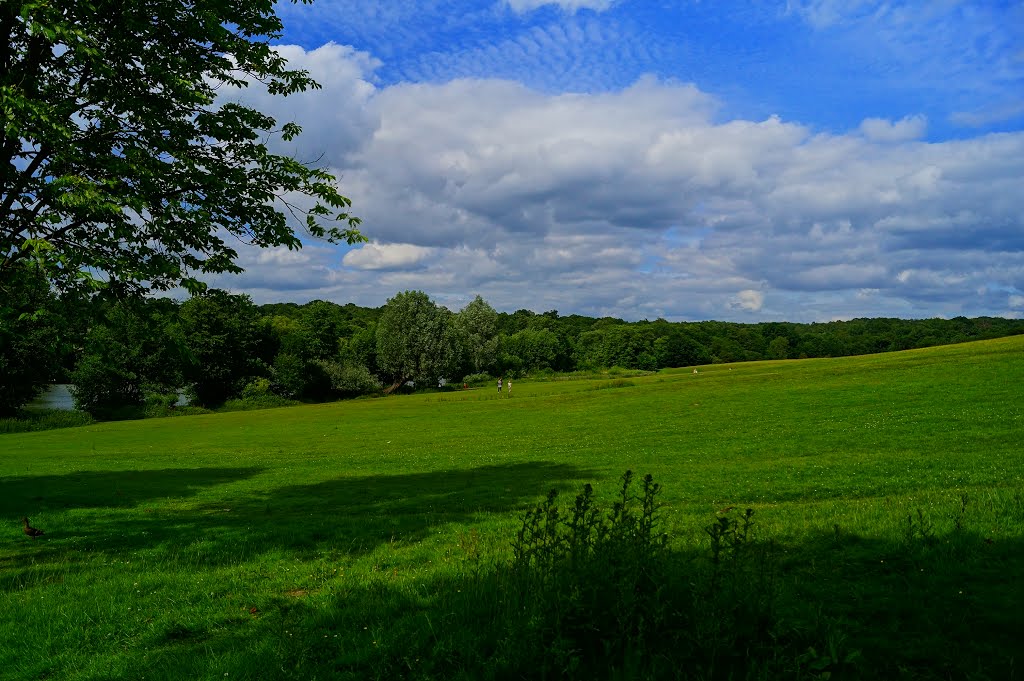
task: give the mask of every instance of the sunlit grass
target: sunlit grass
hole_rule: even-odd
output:
[[[554,486],[567,492],[592,481],[600,498],[609,500],[624,469],[651,474],[663,485],[663,521],[680,551],[700,552],[706,526],[723,507],[755,508],[759,533],[778,541],[795,618],[810,618],[802,606],[816,601],[820,630],[842,630],[850,647],[888,651],[885,637],[920,618],[959,638],[981,627],[1009,627],[986,643],[919,636],[924,655],[994,656],[1006,670],[1006,632],[1023,623],[1010,601],[1023,602],[1024,490],[1024,337],[866,357],[709,366],[640,376],[515,383],[512,398],[487,388],[269,410],[92,425],[70,429],[0,436],[0,521],[0,669],[11,678],[360,678],[392,675],[401,663],[409,676],[471,672],[472,663],[447,649],[472,640],[473,621],[460,589],[483,588],[467,578],[506,558],[520,515]],[[900,552],[919,544],[912,521],[921,511],[938,541],[928,554]],[[19,531],[23,514],[47,534],[34,542]],[[884,610],[897,612],[876,631],[866,621]],[[914,616],[921,599],[947,599]],[[435,658],[402,660],[406,647]],[[923,577],[907,578],[908,555]],[[958,531],[955,520],[965,494],[968,502]],[[886,560],[899,562],[900,572],[887,572]],[[961,613],[954,625],[942,613]]]

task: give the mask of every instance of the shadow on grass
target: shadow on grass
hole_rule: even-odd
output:
[[[188,606],[165,614],[117,654],[126,671],[115,678],[203,678],[214,667],[232,678],[306,678],[511,679],[542,678],[619,679],[976,679],[1019,679],[1024,649],[1019,633],[1024,629],[1024,541],[1014,533],[1024,519],[1020,502],[1008,499],[982,512],[970,507],[953,521],[937,510],[936,526],[910,518],[903,534],[865,536],[853,527],[782,543],[756,534],[743,551],[723,554],[717,567],[708,543],[669,551],[651,570],[618,581],[616,561],[583,569],[562,562],[543,580],[511,570],[507,562],[487,562],[469,540],[453,540],[451,569],[416,576],[385,571],[363,579],[335,577],[307,590],[232,592],[232,607],[217,611],[216,620],[192,621]],[[445,522],[471,523],[476,513],[520,511],[552,487],[567,488],[592,474],[566,465],[535,463],[484,467],[460,471],[341,479],[274,489],[226,500],[223,508],[210,505],[151,518],[133,516],[83,529],[82,536],[110,550],[204,542],[203,564],[242,559],[259,551],[285,548],[296,556],[335,548],[350,553],[370,551],[384,542],[418,542]],[[31,640],[12,642],[21,677],[34,678],[62,670],[29,653]],[[114,655],[107,640],[96,638],[81,655]]]
[[[31,515],[41,512],[81,508],[127,509],[151,500],[171,497],[184,498],[192,496],[204,488],[250,478],[265,470],[257,467],[240,468],[194,468],[116,471],[81,471],[60,475],[0,477],[0,516],[14,516]]]
[[[255,617],[245,612],[220,626],[217,636],[175,625],[155,629],[148,643],[133,655],[140,672],[155,680],[201,676],[212,660],[225,661],[233,650],[248,651],[223,667],[231,678],[263,678],[267,669],[280,679],[656,679],[913,679],[919,681],[1020,679],[1022,616],[1018,605],[1024,601],[1024,543],[1019,538],[988,544],[983,535],[963,531],[943,544],[921,547],[849,534],[839,540],[828,535],[775,548],[770,561],[751,560],[735,569],[723,561],[717,575],[707,546],[669,552],[642,606],[643,593],[610,579],[591,589],[562,589],[567,582],[524,580],[506,564],[478,564],[467,554],[463,569],[413,583],[383,575],[372,584],[346,585],[327,598],[290,594],[254,596]]]
[[[295,678],[525,679],[530,678],[629,679],[1020,679],[1024,624],[1024,542],[1015,539],[989,545],[980,534],[963,532],[950,543],[925,549],[853,536],[838,545],[827,537],[781,548],[769,564],[775,575],[763,575],[764,564],[754,561],[733,573],[724,563],[716,579],[708,550],[671,551],[660,583],[651,587],[651,606],[637,615],[629,612],[644,596],[630,585],[607,583],[587,602],[586,588],[545,595],[534,580],[524,586],[506,565],[472,570],[412,587],[383,585],[344,593],[326,607],[295,598],[279,598],[252,628],[277,643],[257,667],[295,669]],[[764,592],[770,582],[771,599]]]
[[[170,554],[202,545],[195,559],[207,564],[236,563],[255,554],[282,550],[301,558],[327,551],[358,556],[386,542],[415,543],[446,523],[468,522],[475,514],[511,512],[523,508],[553,487],[565,488],[592,473],[574,466],[543,461],[489,466],[455,471],[345,478],[226,495],[216,502],[180,509],[160,507],[136,509],[143,501],[163,497],[188,496],[201,486],[231,482],[258,474],[261,469],[209,469],[86,474],[9,479],[0,484],[0,490],[9,492],[0,509],[19,518],[23,508],[41,494],[41,503],[54,497],[68,506],[113,509],[118,512],[77,517],[75,527],[47,528],[47,537],[24,548],[24,557],[42,561],[46,555],[58,556],[72,546],[59,546],[59,540],[71,540],[76,548],[87,550],[133,550],[162,547]]]

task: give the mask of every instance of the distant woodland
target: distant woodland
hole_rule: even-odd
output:
[[[145,408],[173,409],[184,394],[195,407],[217,407],[229,401],[320,401],[448,385],[479,385],[496,377],[530,377],[616,367],[646,371],[703,364],[855,355],[911,349],[1024,333],[1024,320],[986,317],[912,320],[873,318],[812,324],[638,321],[520,310],[510,314],[496,311],[479,296],[457,313],[437,305],[423,292],[405,291],[378,309],[321,301],[256,305],[246,296],[212,290],[183,302],[162,298],[88,298],[61,300],[42,281],[19,289],[25,300],[11,300],[0,312],[0,414],[13,415],[51,381],[73,383],[77,408],[101,418],[115,418]],[[34,313],[19,313],[19,306]]]

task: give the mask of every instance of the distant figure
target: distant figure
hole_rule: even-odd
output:
[[[693,374],[698,374],[698,371],[695,367],[693,370]]]
[[[468,383],[465,383],[464,381],[464,390],[468,389]]]
[[[512,387],[512,383],[511,378],[507,383],[507,394],[510,398]]]
[[[497,382],[497,390],[499,394],[502,392],[502,379],[500,376]]]

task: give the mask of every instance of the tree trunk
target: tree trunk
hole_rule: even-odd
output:
[[[403,378],[399,378],[389,387],[383,391],[385,395],[388,395],[405,383],[409,379]]]

